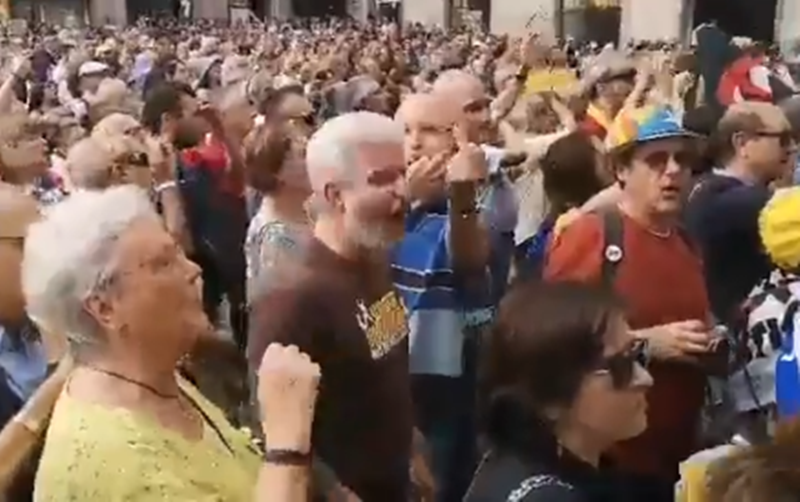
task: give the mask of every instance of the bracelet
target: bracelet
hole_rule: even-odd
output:
[[[311,453],[305,453],[297,450],[279,449],[267,449],[264,454],[264,461],[271,464],[291,466],[306,466],[310,465],[312,457]]]
[[[160,184],[156,186],[154,190],[156,194],[159,194],[166,190],[171,189],[177,187],[177,182],[173,180],[174,181],[169,181],[161,183]]]

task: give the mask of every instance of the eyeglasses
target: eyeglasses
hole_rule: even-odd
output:
[[[763,138],[777,138],[781,147],[785,148],[795,145],[795,139],[790,131],[759,131],[753,134],[756,136]]]
[[[630,387],[633,382],[637,365],[644,369],[648,367],[650,358],[647,341],[642,340],[638,340],[626,350],[604,358],[596,368],[596,374],[610,374],[614,388],[622,390]]]

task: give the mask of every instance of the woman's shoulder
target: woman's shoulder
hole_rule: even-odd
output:
[[[492,458],[486,458],[479,469],[467,496],[464,502],[583,502],[585,499],[578,488],[557,475],[539,467],[522,461],[516,457],[504,455]]]
[[[158,446],[151,441],[149,432],[135,422],[126,412],[80,402],[65,393],[58,400],[49,425],[36,479],[36,501],[43,501],[71,499],[92,502],[118,499],[115,494],[129,495],[138,491],[137,485],[156,471],[148,471],[148,459],[158,450]],[[113,483],[108,482],[112,474],[115,478]],[[147,489],[142,483],[140,489]],[[126,500],[138,500],[134,497]]]
[[[236,430],[224,420],[224,416],[187,383],[182,381],[180,385],[206,418],[234,452],[236,466],[220,461],[214,471],[214,461],[228,459],[221,449],[209,447],[206,442],[192,443],[126,410],[109,408],[80,401],[64,393],[58,401],[50,423],[36,481],[36,501],[77,500],[88,502],[105,502],[111,500],[199,500],[207,487],[194,482],[214,472],[224,472],[227,478],[253,483],[257,474],[258,456],[250,451],[244,434]],[[224,485],[228,482],[218,480],[217,484]],[[197,462],[188,462],[193,457]]]

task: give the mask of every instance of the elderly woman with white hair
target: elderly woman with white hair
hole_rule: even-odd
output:
[[[246,434],[234,429],[196,389],[176,375],[177,363],[210,329],[200,301],[199,270],[164,229],[145,194],[131,185],[100,191],[81,191],[59,205],[31,228],[25,246],[22,280],[28,308],[44,326],[59,327],[67,335],[73,368],[53,411],[35,485],[36,502],[79,500],[83,502],[222,500],[229,502],[302,502],[307,501],[312,425],[321,369],[295,347],[270,344],[259,367],[259,397],[262,415],[270,417],[261,424],[268,441],[262,465]],[[0,433],[0,446],[8,444],[8,430]]]
[[[37,477],[35,496],[37,501],[75,500],[105,502],[113,500],[202,500],[251,501],[260,463],[248,437],[230,426],[221,412],[175,373],[178,362],[211,330],[202,306],[199,269],[189,260],[164,227],[145,193],[130,184],[102,191],[80,191],[54,208],[41,222],[33,225],[26,240],[22,280],[29,312],[46,327],[56,327],[66,334],[76,367],[55,407]]]
[[[104,117],[96,123],[92,129],[91,136],[101,138],[111,136],[121,136],[142,137],[143,126],[134,116],[124,113],[114,112]]]
[[[72,190],[97,190],[128,183],[132,183],[146,189],[152,184],[152,179],[149,158],[143,143],[121,135],[104,135],[98,134],[84,139],[75,144],[68,152],[65,164],[67,179]]]

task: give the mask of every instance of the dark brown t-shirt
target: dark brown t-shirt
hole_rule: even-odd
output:
[[[273,342],[296,345],[321,366],[322,377],[313,430],[313,447],[316,455],[335,471],[341,483],[349,488],[365,502],[406,502],[409,484],[409,466],[413,426],[408,365],[408,331],[404,307],[393,290],[388,262],[369,264],[351,262],[335,254],[321,242],[312,239],[298,268],[292,267],[292,277],[278,278],[252,306],[248,352],[251,368],[257,369],[266,347]]]

